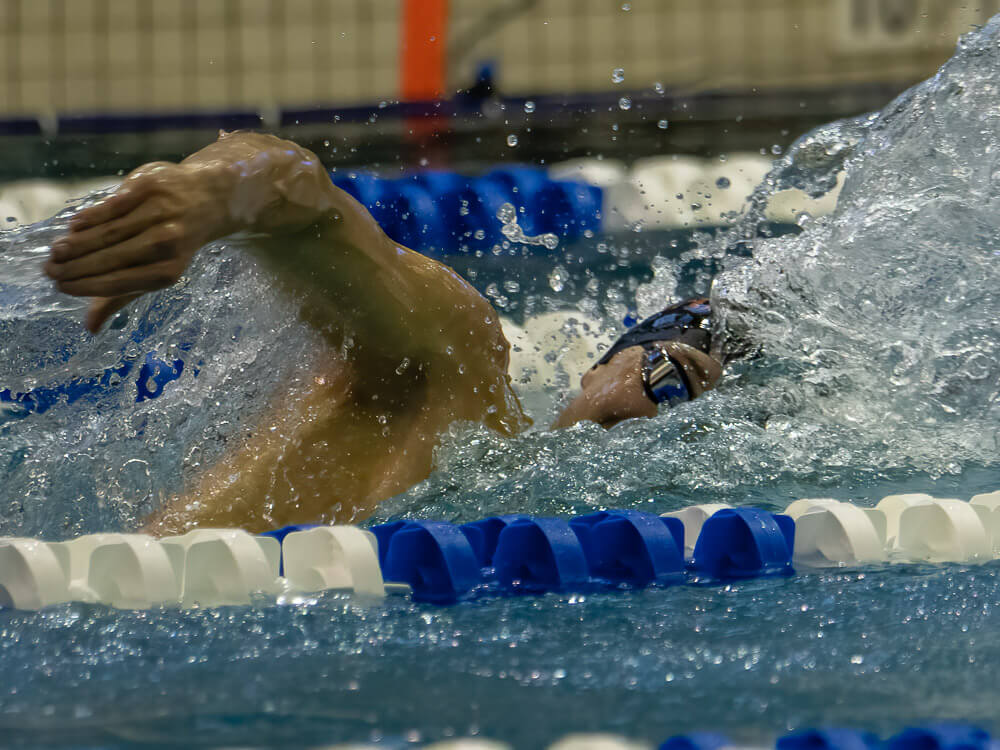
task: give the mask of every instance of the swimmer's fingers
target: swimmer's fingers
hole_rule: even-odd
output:
[[[124,215],[140,205],[148,195],[147,182],[138,180],[131,183],[126,182],[113,194],[99,203],[82,210],[70,221],[70,232],[76,232],[89,227],[94,227]]]
[[[131,294],[105,298],[98,298],[92,301],[86,316],[86,327],[91,333],[96,334],[105,322],[113,315],[132,301],[142,295],[139,294]]]
[[[142,232],[136,236],[130,236],[125,241],[107,246],[93,248],[86,254],[78,254],[62,262],[58,262],[54,253],[51,260],[44,264],[43,269],[48,276],[57,281],[72,281],[89,277],[99,276],[115,271],[171,259],[179,253],[177,245],[180,238],[180,230],[171,224],[165,224]]]
[[[108,220],[94,226],[72,231],[55,242],[51,249],[50,258],[55,263],[64,263],[88,254],[114,245],[137,235],[158,223],[167,221],[173,214],[162,201],[147,200],[123,216]]]
[[[141,204],[149,195],[165,174],[169,174],[177,166],[168,162],[152,162],[139,167],[126,177],[116,192],[101,202],[79,212],[70,223],[70,231],[76,231],[104,223],[125,215]]]
[[[57,288],[62,292],[73,296],[108,297],[159,290],[175,283],[180,277],[183,266],[174,261],[162,261],[155,263],[116,271],[97,276],[88,277],[71,281],[57,281]]]

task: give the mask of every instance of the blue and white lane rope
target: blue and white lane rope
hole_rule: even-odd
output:
[[[566,519],[514,515],[493,517],[461,525],[428,520],[396,521],[366,530],[352,526],[296,525],[257,536],[238,529],[199,529],[180,536],[157,539],[141,534],[95,534],[56,544],[28,538],[0,537],[0,606],[31,610],[71,600],[123,607],[246,605],[254,595],[339,590],[370,597],[407,592],[414,600],[446,605],[473,597],[647,587],[795,574],[795,569],[885,562],[980,563],[1000,558],[1000,491],[963,501],[916,494],[886,496],[872,509],[830,499],[797,500],[782,515],[752,508],[698,505],[658,516],[634,510],[607,510]]]
[[[779,737],[772,745],[735,743],[724,735],[713,732],[699,732],[674,736],[659,744],[659,750],[1000,750],[1000,742],[992,738],[988,732],[976,726],[956,723],[937,723],[907,728],[885,740],[871,733],[851,728],[830,728],[801,730]],[[548,746],[549,750],[654,750],[654,744],[611,734],[580,734],[567,735]],[[511,750],[511,746],[504,742],[478,737],[458,738],[423,746],[427,750]],[[328,750],[347,750],[347,746],[329,746]],[[351,748],[377,747],[374,745],[350,745]]]
[[[500,165],[478,177],[438,170],[417,171],[393,179],[353,170],[331,172],[331,180],[366,206],[393,240],[436,257],[489,250],[509,240],[513,247],[524,247],[522,239],[551,249],[548,239],[565,244],[591,233],[619,231],[636,227],[657,228],[711,226],[725,223],[725,217],[740,211],[745,199],[766,173],[771,160],[753,155],[737,155],[722,163],[677,156],[652,157],[638,161],[630,168],[614,160],[579,159],[545,168],[526,165]],[[98,373],[84,373],[68,382],[18,392],[0,383],[0,408],[17,416],[44,412],[54,406],[95,398],[117,388],[135,388],[135,402],[158,398],[169,383],[180,378],[187,367],[197,375],[199,363],[148,352],[140,362],[122,357],[119,363]],[[13,186],[0,192],[0,215],[27,212],[35,221],[64,208],[67,200],[80,193],[54,184]],[[690,199],[679,199],[677,195],[713,193],[705,208],[692,213]],[[131,339],[141,346],[151,332],[138,330]],[[512,207],[517,231],[507,219],[507,203]],[[114,182],[110,178],[89,186],[106,188]],[[810,209],[813,215],[825,214],[826,210]],[[187,353],[191,347],[182,343],[178,348]],[[800,207],[806,196],[798,195]],[[789,219],[781,213],[775,219]]]

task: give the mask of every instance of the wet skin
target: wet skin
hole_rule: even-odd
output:
[[[430,475],[437,439],[455,421],[476,421],[509,436],[529,425],[511,385],[507,370],[509,348],[495,311],[486,300],[450,268],[390,241],[363,207],[331,183],[317,156],[289,141],[254,133],[230,133],[178,164],[161,162],[144,165],[129,175],[113,196],[76,214],[68,234],[53,244],[45,271],[65,294],[92,298],[85,324],[94,334],[116,312],[140,295],[178,283],[196,252],[206,244],[236,232],[251,233],[250,253],[274,271],[278,283],[301,304],[301,316],[328,342],[315,371],[301,373],[274,401],[255,430],[243,435],[236,446],[145,521],[144,529],[162,535],[201,526],[239,526],[255,532],[294,522],[354,522],[371,514],[378,502],[399,493]],[[632,347],[583,375],[581,393],[557,420],[555,428],[590,419],[608,428],[627,418],[655,416],[658,408],[646,397],[641,384],[641,348]],[[670,355],[685,369],[695,397],[715,384],[722,370],[713,358],[681,344],[671,344]]]

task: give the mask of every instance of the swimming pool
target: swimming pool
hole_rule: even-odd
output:
[[[718,274],[714,295],[732,330],[749,330],[764,355],[736,366],[719,391],[657,419],[624,424],[609,432],[587,425],[560,432],[538,429],[508,441],[477,428],[458,425],[445,437],[433,477],[381,507],[376,522],[406,516],[464,521],[517,511],[564,516],[603,507],[630,507],[661,512],[712,499],[778,510],[797,497],[832,497],[870,504],[885,494],[910,490],[963,498],[1000,487],[996,461],[997,430],[1000,190],[997,186],[1000,22],[968,37],[938,77],[903,96],[877,117],[831,125],[804,138],[777,166],[739,226],[710,237],[644,232],[588,238],[554,256],[468,258],[455,261],[517,326],[554,322],[552,343],[513,373],[539,426],[547,423],[592,341],[612,339],[627,311],[704,288]],[[120,611],[74,603],[35,612],[0,611],[0,729],[7,744],[111,746],[139,742],[173,745],[286,745],[370,740],[395,747],[472,734],[535,748],[573,731],[611,731],[653,743],[679,731],[722,730],[739,742],[764,744],[789,729],[835,723],[889,734],[913,722],[960,718],[996,730],[1000,566],[996,564],[867,566],[710,586],[483,599],[443,609],[393,597],[377,607],[334,593],[254,606],[197,610]],[[94,530],[126,527],[254,422],[270,395],[310,361],[317,343],[259,271],[241,260],[235,240],[211,248],[187,283],[149,300],[94,340],[78,330],[78,303],[52,295],[30,271],[62,221],[5,235],[2,381],[24,390],[156,355],[192,364],[157,397],[136,404],[133,391],[108,387],[93,398],[35,413],[6,411],[0,429],[0,532],[63,538]],[[788,185],[823,193],[847,170],[836,214],[801,220],[801,232],[771,238],[758,213],[762,197]]]

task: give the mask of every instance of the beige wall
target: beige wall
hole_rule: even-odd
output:
[[[283,107],[348,104],[398,98],[400,0],[0,0],[0,117],[53,113]],[[928,76],[949,54],[959,33],[998,11],[999,0],[678,0],[451,0],[449,80],[453,88],[467,83],[479,60],[495,59],[504,92],[523,95],[613,89],[611,70],[625,68],[624,89],[646,88],[658,81],[673,89],[804,87],[864,81],[909,81]]]

